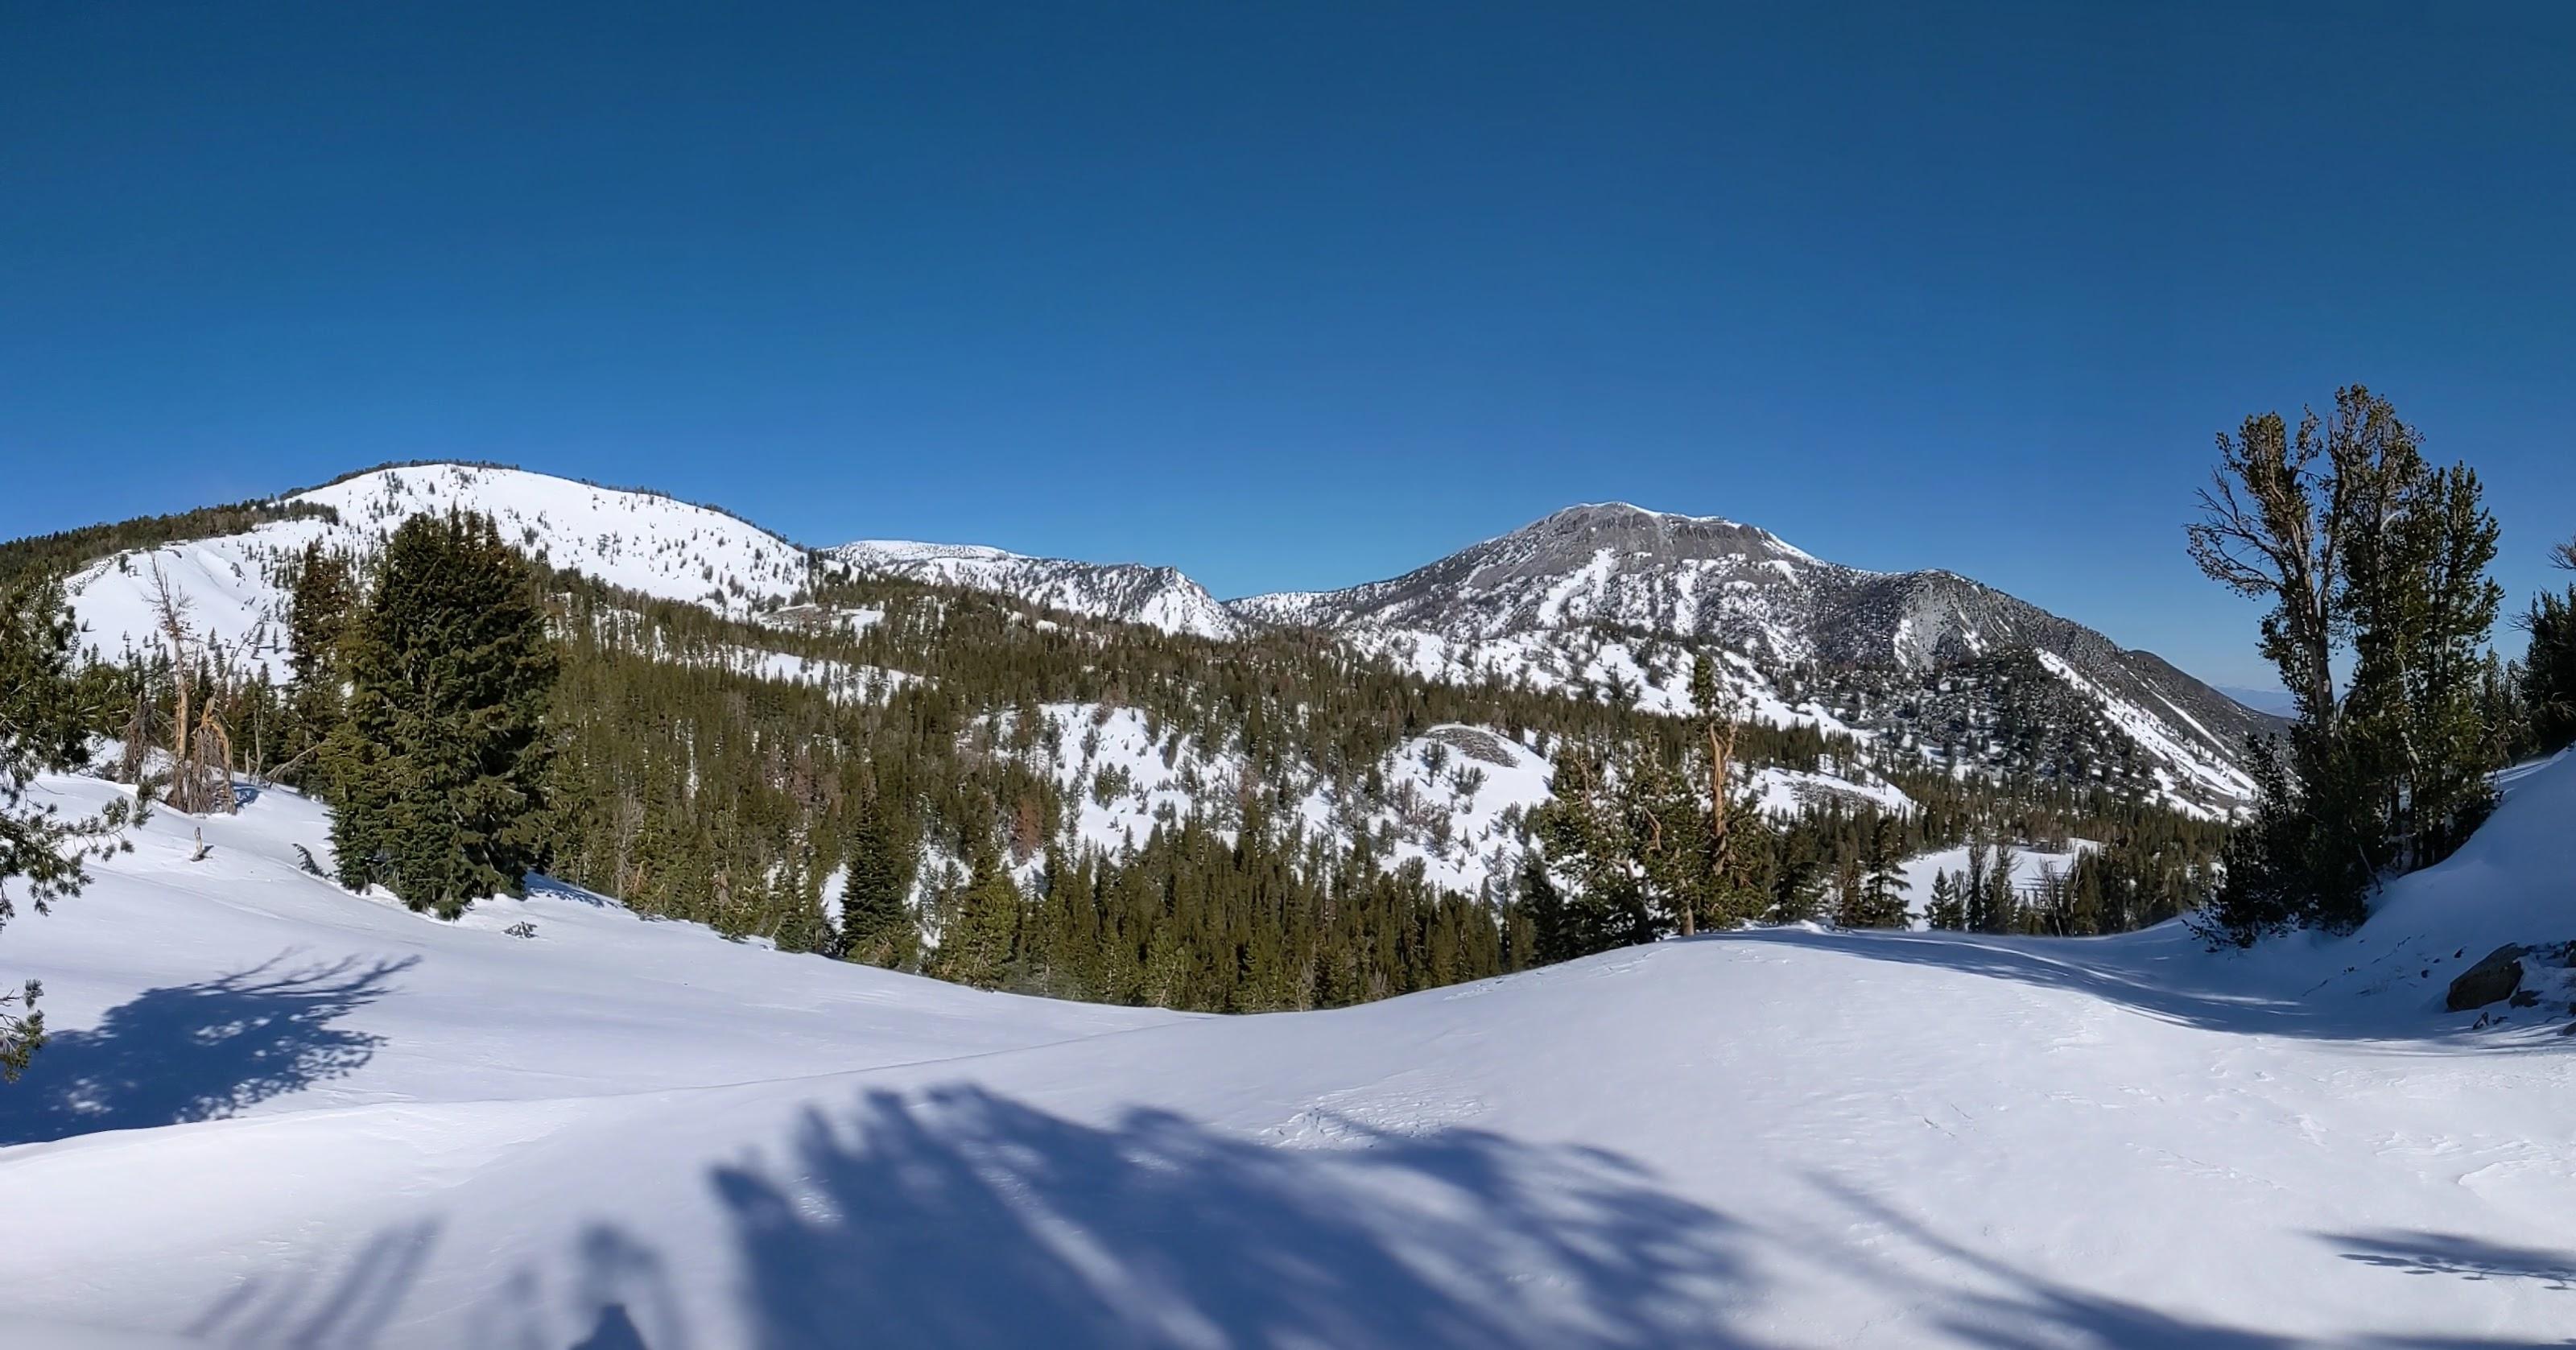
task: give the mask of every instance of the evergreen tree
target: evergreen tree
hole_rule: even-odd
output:
[[[2538,594],[2521,623],[2530,638],[2519,682],[2520,705],[2529,727],[2529,749],[2549,754],[2576,743],[2576,587],[2565,592]],[[2557,546],[2552,555],[2554,565],[2576,571],[2576,541]]]
[[[1961,883],[1962,924],[1967,931],[1984,932],[1993,931],[1991,909],[1994,896],[1992,847],[1983,836],[1971,836],[1967,846],[1967,863]]]
[[[299,765],[319,754],[344,715],[346,679],[342,648],[357,595],[347,561],[315,541],[307,544],[294,572],[287,625],[290,677],[285,690],[285,742],[278,748],[281,763]],[[318,782],[327,796],[330,787],[317,768],[303,777]]]
[[[2531,750],[2535,738],[2524,699],[2523,667],[2491,650],[2486,655],[2479,682],[2480,717],[2485,726],[2487,763],[2493,768],[2506,768]]]
[[[1938,930],[1957,930],[1965,927],[1965,915],[1958,883],[1950,872],[1942,870],[1935,873],[1927,905],[1927,920],[1929,927]]]
[[[384,551],[369,599],[351,626],[347,647],[350,711],[331,741],[332,777],[341,797],[332,836],[341,880],[354,889],[383,882],[409,907],[455,918],[481,894],[522,893],[525,873],[539,864],[549,831],[547,706],[559,663],[531,575],[485,517],[418,515],[400,525]]]
[[[1518,906],[1529,924],[1534,965],[1552,964],[1585,954],[1584,941],[1555,882],[1550,878],[1546,859],[1535,848],[1525,855],[1518,877]]]
[[[119,802],[88,818],[66,819],[52,803],[31,806],[27,799],[32,782],[40,772],[68,772],[86,765],[93,707],[71,665],[72,644],[78,631],[57,579],[39,572],[0,587],[0,926],[6,926],[21,899],[40,915],[56,900],[77,894],[88,879],[85,862],[132,846],[119,833],[138,814]],[[15,1080],[44,1039],[39,983],[29,980],[20,989],[0,994],[0,1080]]]
[[[2226,880],[2221,893],[2193,923],[2214,945],[2248,946],[2260,938],[2295,927],[2311,912],[2313,900],[2307,879],[2320,870],[2306,855],[2322,836],[2299,812],[2299,796],[2288,783],[2283,749],[2277,737],[2257,738],[2247,749],[2247,764],[2258,788],[2254,810],[2229,838],[2221,856]]]
[[[889,968],[899,968],[917,957],[919,933],[908,899],[919,858],[918,842],[904,837],[901,824],[883,806],[876,792],[871,790],[857,800],[845,856],[846,883],[843,891],[839,954],[848,959]]]
[[[1860,884],[1861,902],[1856,926],[1888,928],[1905,926],[1908,916],[1905,893],[1909,886],[1902,874],[1903,849],[1898,819],[1881,814],[1869,829],[1866,848],[1861,858],[1862,875]]]
[[[1652,940],[1655,935],[1656,864],[1669,860],[1655,845],[1652,831],[1661,825],[1656,809],[1666,795],[1662,783],[1633,771],[1613,781],[1597,753],[1582,747],[1566,747],[1555,781],[1556,799],[1538,813],[1538,830],[1550,866],[1568,878],[1564,927],[1569,955],[1584,955]]]
[[[2437,471],[2421,457],[2417,435],[2384,400],[2357,385],[2338,391],[2331,419],[2308,412],[2294,433],[2276,413],[2246,419],[2237,435],[2219,437],[2220,464],[2189,537],[2192,555],[2205,574],[2243,595],[2269,602],[2260,643],[2296,702],[2298,721],[2276,752],[2266,750],[2257,827],[2237,843],[2208,922],[2221,941],[2244,942],[2285,925],[2348,930],[2365,917],[2367,892],[2384,872],[2430,865],[2456,846],[2488,809],[2492,744],[2479,698],[2481,656],[2501,594],[2487,575],[2498,533],[2475,476],[2464,464]],[[2335,670],[2344,655],[2351,659],[2351,683],[2339,690]],[[2274,851],[2259,862],[2244,853],[2257,846]]]
[[[939,935],[938,962],[942,977],[981,988],[999,988],[1010,979],[1023,902],[1018,888],[989,846],[978,850],[969,881],[957,900],[954,916]]]
[[[1986,894],[1983,898],[1980,931],[1999,934],[2013,932],[2018,923],[2020,904],[2015,878],[2019,862],[2018,854],[2010,846],[1998,845],[1994,852],[1990,869],[1985,878]]]

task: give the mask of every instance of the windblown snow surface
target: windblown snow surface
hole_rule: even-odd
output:
[[[1153,1347],[2478,1346],[2558,1344],[2576,1317],[2576,1045],[2558,1001],[2481,1029],[2439,1007],[2449,977],[2499,942],[2576,935],[2576,758],[2516,778],[2501,811],[2456,859],[2392,887],[2361,933],[2210,955],[2180,927],[2081,942],[1782,929],[1677,941],[1345,1011],[1217,1019],[996,996],[723,940],[556,886],[439,924],[300,872],[292,845],[324,852],[320,811],[282,792],[203,825],[211,856],[187,862],[189,820],[159,814],[82,896],[8,928],[0,968],[43,978],[57,1040],[0,1100],[0,1344],[429,1347],[1149,1346]],[[57,778],[45,790],[78,806],[116,789]]]

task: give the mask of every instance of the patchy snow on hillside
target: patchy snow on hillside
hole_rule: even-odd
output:
[[[2011,844],[2013,885],[2026,899],[2039,891],[2050,876],[2070,876],[2079,857],[2100,847],[2096,841],[2070,840],[2064,850],[2049,850],[2022,844]],[[1964,879],[1969,867],[1969,848],[1964,845],[1918,854],[1903,861],[1900,874],[1906,885],[1905,899],[1917,926],[1921,924],[1936,876],[1945,872]]]
[[[275,522],[241,533],[115,555],[79,571],[66,588],[83,633],[81,644],[113,659],[128,649],[147,650],[157,641],[155,570],[188,605],[188,619],[200,635],[283,678],[286,571],[310,541],[371,557],[405,519],[424,513],[466,508],[490,515],[504,541],[559,567],[648,595],[738,614],[785,599],[807,583],[807,555],[794,544],[719,511],[648,493],[609,489],[512,469],[437,464],[378,470],[284,499],[334,508],[338,524],[310,518]]]
[[[1208,749],[1153,720],[1138,708],[1088,703],[1065,703],[1040,706],[1031,752],[1038,766],[1054,778],[1073,817],[1066,825],[1071,842],[1117,856],[1144,842],[1158,824],[1175,825],[1203,802],[1212,806],[1229,802],[1245,768],[1240,755]],[[1003,717],[996,736],[1008,739],[1013,718]],[[1219,823],[1231,839],[1230,819]]]
[[[843,545],[825,553],[832,563],[860,575],[892,577],[996,593],[1068,613],[1145,625],[1172,633],[1224,640],[1244,635],[1247,625],[1195,582],[1173,568],[1133,564],[1105,564],[1027,556],[985,546],[870,540]]]
[[[1552,767],[1536,752],[1489,729],[1442,725],[1410,738],[1378,761],[1374,796],[1365,786],[1341,791],[1310,772],[1285,785],[1294,807],[1274,823],[1348,851],[1364,838],[1384,844],[1378,860],[1390,872],[1418,859],[1430,883],[1471,895],[1497,894],[1522,854],[1518,825],[1525,812],[1548,799]],[[1062,789],[1069,817],[1061,829],[1070,844],[1117,856],[1142,843],[1157,825],[1171,826],[1199,810],[1222,836],[1233,840],[1243,820],[1236,804],[1250,767],[1238,749],[1208,747],[1152,720],[1135,708],[1083,703],[1044,705],[1025,754]],[[993,723],[995,740],[1010,745],[1015,716]]]
[[[925,677],[888,667],[808,657],[802,655],[727,644],[717,650],[712,663],[733,672],[768,681],[822,688],[835,699],[866,703],[882,703],[903,687],[925,681]]]
[[[2392,884],[2361,931],[2212,954],[2179,925],[2099,940],[1769,929],[1675,941],[1343,1011],[1220,1019],[1009,998],[732,942],[561,887],[482,905],[453,926],[350,895],[296,869],[291,845],[324,843],[321,812],[281,792],[203,825],[212,855],[189,863],[191,820],[160,814],[82,895],[8,927],[0,968],[44,980],[54,1041],[0,1098],[0,1210],[27,1239],[0,1245],[4,1344],[813,1350],[850,1343],[1099,1347],[2192,1347],[2456,1350],[2557,1343],[2576,1276],[2576,1180],[2563,1163],[2576,1071],[2564,1008],[2514,1009],[2503,1026],[2440,1010],[2445,983],[2486,944],[2576,936],[2576,760],[2517,773],[2496,816],[2451,862]],[[118,789],[48,778],[41,791],[77,810]]]
[[[2214,798],[2231,810],[2257,796],[2253,778],[2242,769],[2172,734],[2163,718],[2151,714],[2113,696],[2054,653],[2040,648],[2036,654],[2044,668],[2097,703],[2112,723],[2161,761],[2156,776],[2164,786],[2163,797],[2172,806],[2208,818],[2218,814],[2208,800]],[[2168,703],[2167,711],[2195,730],[2206,731],[2186,713]]]
[[[1421,629],[1358,627],[1339,634],[1347,644],[1425,678],[1455,684],[1493,683],[1596,700],[1613,699],[1644,712],[1684,715],[1698,712],[1689,696],[1691,654],[1668,644],[1652,657],[1641,655],[1639,642],[1551,631],[1462,640]],[[1744,656],[1721,650],[1718,674],[1731,711],[1741,719],[1779,727],[1806,726],[1867,741],[1876,733],[1850,726],[1812,700],[1791,705]]]
[[[905,686],[927,682],[927,677],[897,669],[809,656],[767,648],[703,640],[674,641],[672,635],[629,609],[605,608],[592,612],[592,633],[603,643],[652,660],[682,666],[722,670],[760,680],[821,688],[835,699],[860,703],[882,703]]]
[[[1552,799],[1550,763],[1531,748],[1486,728],[1441,724],[1407,741],[1381,761],[1382,794],[1365,808],[1366,829],[1392,843],[1386,862],[1393,869],[1419,859],[1427,881],[1444,889],[1500,900],[1526,848],[1520,826],[1527,813]]]
[[[1441,724],[1406,740],[1379,760],[1367,782],[1338,787],[1307,771],[1287,785],[1295,825],[1345,852],[1368,840],[1389,872],[1418,861],[1428,883],[1499,902],[1528,847],[1524,826],[1530,812],[1552,800],[1553,764],[1533,748],[1490,728]],[[1141,843],[1157,825],[1174,825],[1197,809],[1229,840],[1241,823],[1234,805],[1249,769],[1234,747],[1213,748],[1154,724],[1138,709],[1092,704],[1055,704],[1042,707],[1025,752],[1032,767],[1050,776],[1064,793],[1069,816],[1061,830],[1069,843],[1117,855]],[[1737,781],[1765,811],[1788,817],[1838,801],[1848,808],[1909,812],[1915,805],[1902,791],[1861,766],[1828,764],[1813,770],[1738,766]],[[990,723],[997,742],[1013,744],[1011,716]]]
[[[1915,803],[1902,790],[1861,768],[1836,773],[1765,766],[1744,771],[1739,768],[1737,779],[1751,793],[1760,809],[1775,816],[1791,817],[1838,802],[1850,809],[1870,809],[1899,814],[1914,811]]]

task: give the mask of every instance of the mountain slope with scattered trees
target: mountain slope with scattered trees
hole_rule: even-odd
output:
[[[2094,840],[2081,903],[2028,886],[1979,913],[1992,931],[2102,931],[2192,905],[2227,831],[2205,808],[2177,809],[2149,754],[2025,648],[1945,652],[1932,667],[1798,668],[1841,713],[1777,718],[1743,691],[1761,677],[1725,642],[1626,633],[1623,649],[1669,674],[1681,697],[1661,705],[1522,679],[1433,673],[1313,626],[1246,618],[1220,635],[1048,605],[993,589],[992,575],[845,565],[709,508],[489,466],[417,465],[375,470],[238,514],[135,524],[80,534],[105,555],[62,557],[89,653],[90,726],[123,747],[113,771],[197,812],[224,810],[220,779],[276,777],[340,805],[352,845],[339,851],[340,878],[449,912],[522,865],[736,935],[1003,988],[1189,1008],[1247,1010],[1344,1004],[1516,969],[1619,942],[1748,920],[1913,923],[1932,898],[1907,891],[1898,862],[1934,849]],[[521,690],[501,674],[428,674],[403,649],[460,659],[516,583],[432,599],[464,555],[516,552],[544,641],[490,667],[554,671]],[[391,839],[431,781],[478,803],[476,820]],[[443,520],[464,533],[414,566],[393,564]],[[468,752],[432,710],[514,749]],[[422,693],[444,680],[490,705]],[[427,855],[485,858],[449,875]]]

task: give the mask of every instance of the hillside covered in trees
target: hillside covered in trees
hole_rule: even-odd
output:
[[[991,987],[1196,1009],[1250,1010],[1342,1004],[1512,970],[1666,932],[1744,921],[1904,924],[1934,898],[1904,891],[1902,860],[1954,846],[2055,849],[2069,866],[1986,895],[1973,918],[1990,931],[2109,932],[2174,915],[2208,887],[2224,824],[2138,792],[2134,745],[1994,690],[2040,677],[2028,654],[1962,659],[1908,715],[1921,730],[1902,739],[1725,713],[1714,644],[1603,630],[1659,662],[1697,665],[1709,714],[1642,709],[1631,699],[1524,680],[1433,678],[1313,628],[1263,625],[1223,639],[1052,609],[986,590],[844,568],[707,509],[490,467],[428,465],[350,476],[332,495],[74,531],[26,560],[80,571],[94,729],[127,745],[124,773],[185,783],[189,764],[302,787],[358,820],[336,866],[351,885],[395,880],[400,793],[375,782],[398,722],[431,741],[440,713],[371,694],[402,661],[384,643],[490,612],[496,595],[525,594],[544,650],[506,664],[536,682],[498,697],[530,719],[533,759],[494,778],[515,860],[623,899],[642,912]],[[467,511],[521,578],[430,621],[419,593],[440,565],[401,562],[413,523]],[[1867,671],[1818,669],[1813,699],[1862,717]],[[425,902],[450,910],[466,894],[443,886]]]

